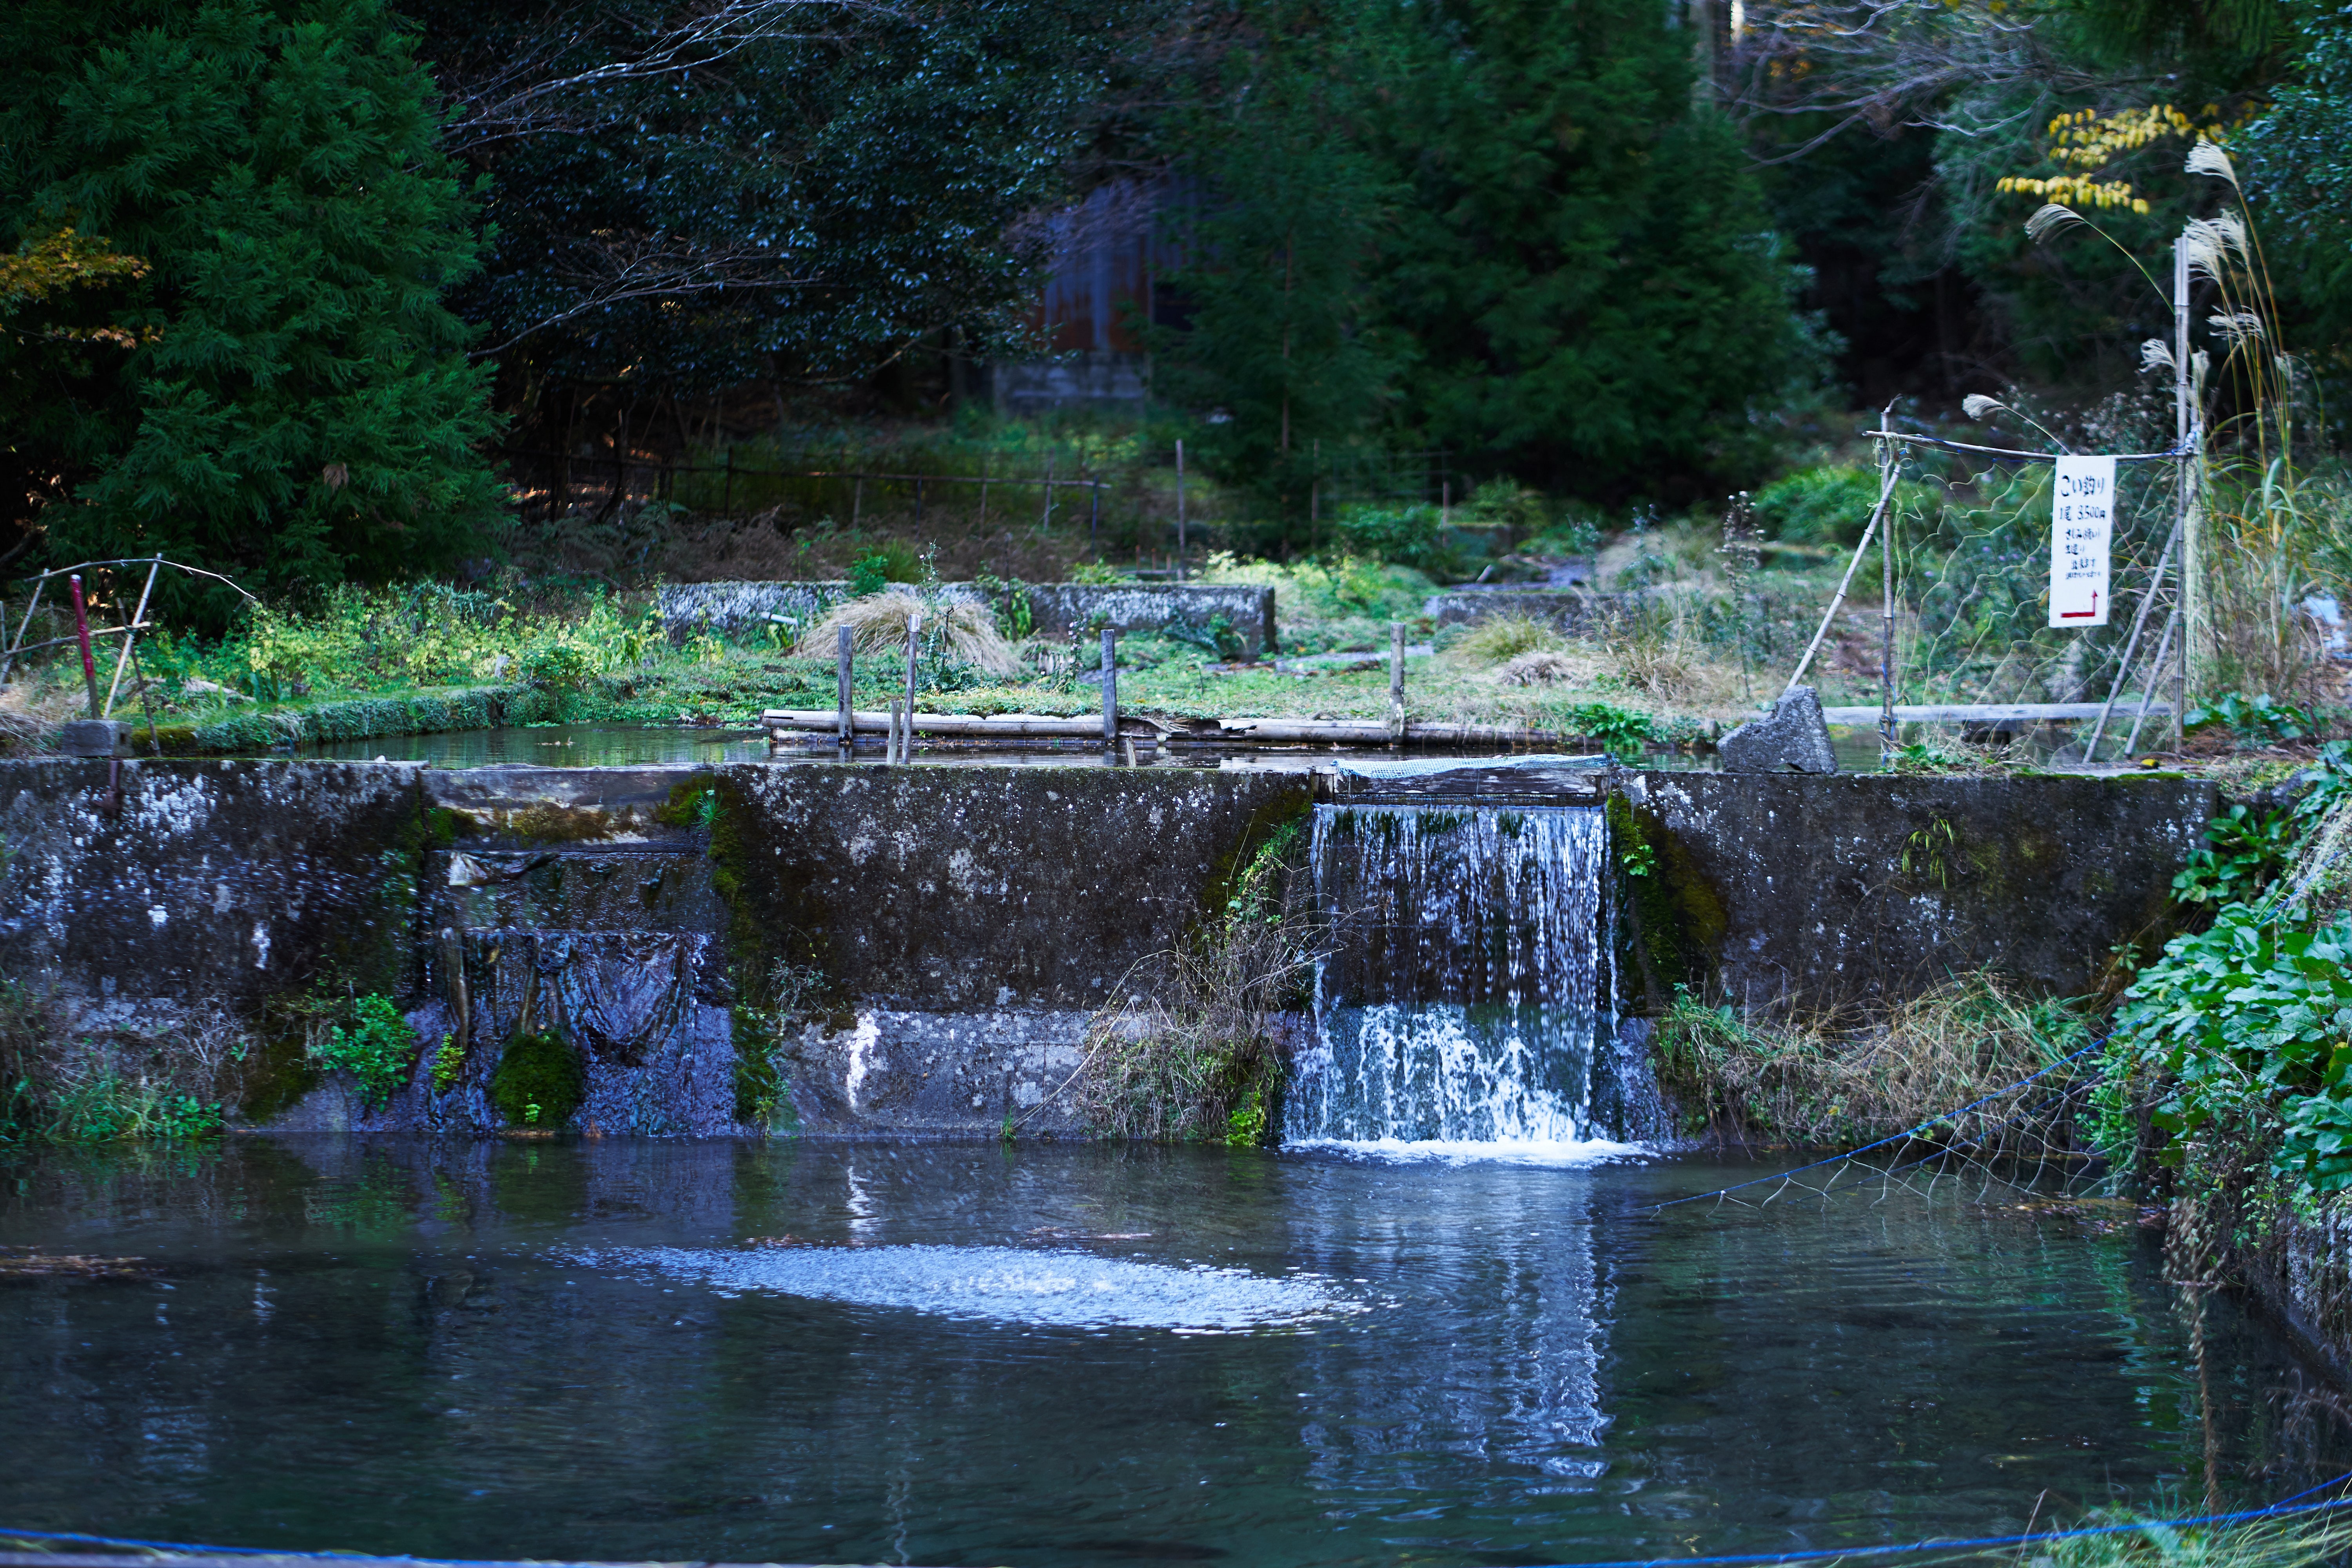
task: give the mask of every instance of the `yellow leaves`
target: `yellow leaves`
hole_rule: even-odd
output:
[[[105,239],[87,240],[67,226],[47,237],[26,242],[14,256],[0,256],[0,313],[24,303],[38,303],[65,289],[95,286],[117,279],[144,277],[150,268],[144,258],[111,253]],[[94,337],[92,341],[113,342],[114,338]]]
[[[2122,210],[2144,216],[2151,211],[2149,201],[2137,195],[2130,181],[2094,177],[2117,162],[2166,138],[2203,139],[2220,144],[2227,136],[2219,105],[2208,104],[2198,117],[2175,105],[2160,103],[2107,112],[2087,109],[2057,116],[2048,123],[2049,158],[2067,172],[2047,178],[2014,174],[1999,179],[1996,187],[2001,193],[2031,195],[2068,205]]]
[[[2135,195],[2130,182],[2098,182],[2081,175],[2062,175],[2047,178],[2003,176],[1995,183],[1997,192],[2039,196],[2046,201],[2074,207],[2119,208],[2140,214],[2150,211],[2148,202]]]

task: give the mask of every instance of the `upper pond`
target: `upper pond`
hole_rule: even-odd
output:
[[[0,1289],[0,1406],[8,1413],[0,1525],[254,1546],[457,1556],[959,1563],[1535,1563],[1754,1552],[2009,1533],[2108,1504],[2195,1509],[2212,1472],[2225,1500],[2273,1499],[2345,1468],[2326,1418],[2297,1413],[2305,1378],[2281,1342],[2227,1297],[2206,1309],[2210,1412],[2201,1411],[2186,1312],[2130,1208],[2027,1205],[2009,1188],[1891,1189],[1751,1206],[1660,1204],[1773,1169],[1695,1157],[1592,1165],[1404,1163],[1256,1151],[732,1142],[426,1142],[243,1138],[220,1150],[119,1160],[48,1152],[0,1165],[0,1254],[136,1256],[131,1278],[16,1277]]]

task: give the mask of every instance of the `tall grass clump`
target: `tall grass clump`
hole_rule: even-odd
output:
[[[1000,633],[992,607],[977,599],[958,595],[926,595],[908,588],[897,587],[839,604],[813,625],[801,640],[800,653],[821,658],[834,653],[839,626],[849,626],[857,652],[874,654],[906,648],[909,625],[920,616],[920,635],[938,637],[950,657],[996,676],[1013,675],[1020,669],[1018,656]]]
[[[1565,641],[1549,623],[1528,615],[1506,615],[1480,621],[1452,645],[1450,652],[1461,659],[1483,665],[1503,665],[1524,654],[1559,650],[1565,647]]]
[[[1242,871],[1224,910],[1123,980],[1113,1000],[1089,1023],[1080,1068],[1068,1087],[1086,1125],[1109,1137],[1256,1144],[1275,1140],[1284,1068],[1276,1016],[1307,1007],[1319,933],[1289,862],[1304,833],[1296,821],[1276,831]]]
[[[1894,1136],[2052,1067],[2089,1042],[2086,1023],[2063,999],[2031,1000],[1994,975],[1971,973],[1896,1006],[1883,1021],[1863,1028],[1838,1029],[1827,1022],[1768,1024],[1748,1020],[1731,1005],[1709,1006],[1683,990],[1661,1022],[1657,1036],[1661,1080],[1696,1113],[1718,1127],[1803,1145],[1850,1146]],[[2036,1082],[2023,1100],[2004,1097],[1935,1128],[1937,1139],[1993,1154],[2049,1146],[2077,1069],[2064,1067]]]

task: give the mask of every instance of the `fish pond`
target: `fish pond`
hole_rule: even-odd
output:
[[[265,1548],[427,1555],[918,1563],[1533,1564],[1791,1551],[2021,1532],[2114,1507],[2175,1510],[2280,1497],[2344,1469],[2345,1444],[2288,1342],[2254,1310],[2225,1295],[2203,1306],[2202,1352],[2138,1210],[1956,1180],[1819,1196],[1767,1184],[1722,1201],[1677,1202],[1780,1167],[1709,1156],[1381,1160],[1346,1152],[1106,1146],[242,1137],[216,1148],[124,1158],[55,1151],[0,1157],[0,1526]]]

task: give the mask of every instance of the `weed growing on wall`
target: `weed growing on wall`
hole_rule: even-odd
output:
[[[323,1070],[350,1072],[355,1080],[362,1101],[370,1110],[381,1109],[406,1080],[419,1047],[419,1037],[392,999],[380,994],[360,996],[352,1005],[351,1026],[333,1026],[313,1039],[307,1051],[309,1059]]]
[[[1702,1122],[1780,1142],[1827,1146],[1860,1144],[1895,1134],[2051,1068],[2091,1042],[2088,1021],[2074,1005],[2060,999],[2033,1000],[1990,973],[1960,976],[1895,1008],[1885,1018],[1865,1027],[1840,1029],[1826,1020],[1773,1025],[1751,1021],[1729,1005],[1708,1005],[1682,986],[1656,1031],[1661,1081]],[[2072,1147],[2064,1128],[2074,1076],[2063,1068],[2034,1084],[2030,1105],[2005,1098],[1940,1127],[1937,1136],[1982,1154],[2041,1153]]]
[[[1116,1000],[1095,1016],[1086,1037],[1084,1060],[1070,1087],[1087,1125],[1108,1136],[1261,1144],[1276,1137],[1283,1062],[1276,1033],[1276,1015],[1306,1007],[1321,933],[1291,863],[1303,845],[1304,823],[1295,819],[1275,829],[1236,873],[1223,908],[1174,947],[1121,980]]]

